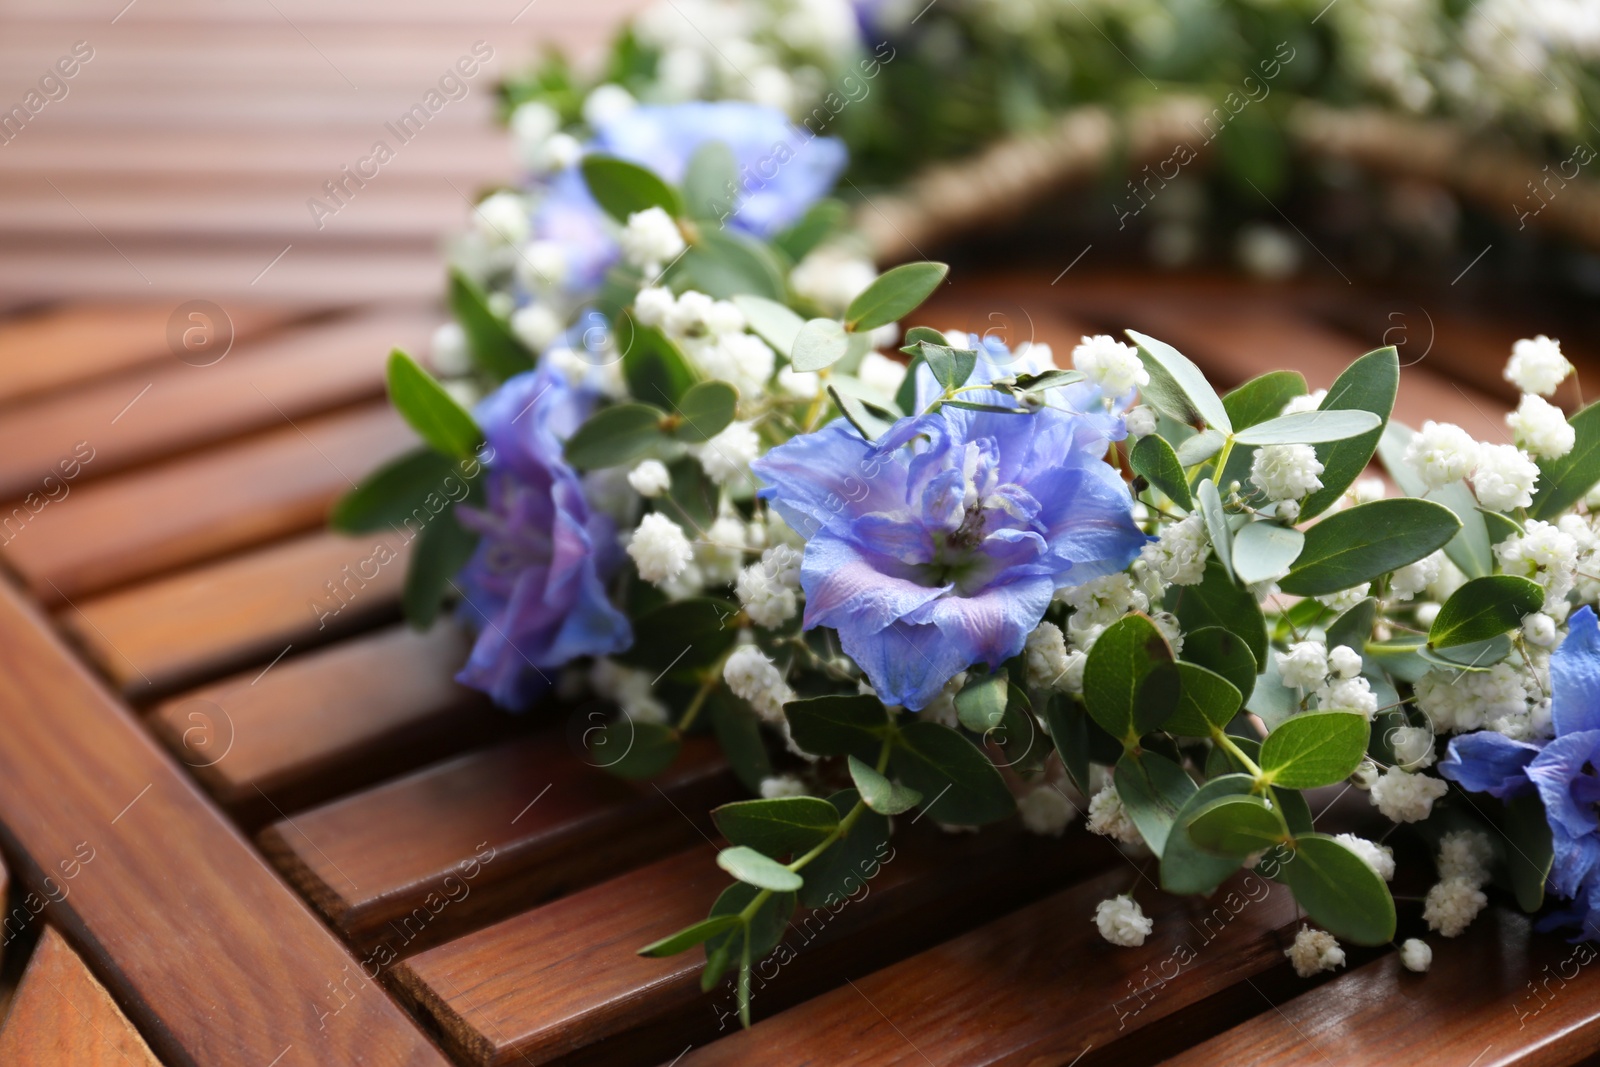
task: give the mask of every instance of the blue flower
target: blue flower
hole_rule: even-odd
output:
[[[612,522],[588,506],[577,474],[563,459],[562,444],[595,407],[595,394],[572,385],[562,373],[546,362],[536,370],[510,378],[474,412],[491,450],[486,478],[487,508],[457,507],[462,525],[482,535],[479,546],[458,579],[465,596],[460,615],[479,631],[469,660],[456,680],[490,694],[497,704],[514,709],[526,707],[549,686],[548,672],[580,656],[610,654],[629,647],[632,637],[628,619],[611,604],[603,582],[621,560]]]
[[[1488,730],[1453,738],[1439,773],[1470,791],[1485,792],[1505,800],[1536,791],[1543,804],[1552,833],[1554,858],[1547,885],[1555,895],[1574,900],[1573,907],[1550,917],[1548,924],[1580,923],[1588,937],[1600,935],[1600,794],[1600,624],[1592,607],[1585,606],[1570,617],[1568,635],[1550,658],[1553,740],[1537,743],[1517,741]]]
[[[808,538],[800,576],[806,602],[805,627],[831,626],[884,701],[920,711],[958,673],[981,661],[993,669],[1020,651],[1059,588],[1122,570],[1147,540],[1131,520],[1131,493],[1103,457],[1109,441],[1123,437],[1121,419],[1048,407],[1033,414],[1004,414],[947,408],[899,420],[874,444],[843,420],[777,447],[752,466],[768,485],[761,492],[789,524]]]
[[[740,197],[726,225],[755,237],[767,239],[797,221],[811,205],[829,193],[847,161],[846,149],[838,139],[817,136],[791,123],[781,111],[747,102],[727,101],[638,106],[600,126],[585,151],[617,156],[647,167],[672,184],[681,183],[694,152],[710,140],[728,145],[736,162]],[[534,217],[535,236],[560,243],[567,250],[570,284],[576,291],[591,288],[618,257],[609,222],[590,196],[577,167],[557,175]]]

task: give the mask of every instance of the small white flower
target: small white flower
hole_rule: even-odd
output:
[[[774,799],[809,795],[805,785],[799,778],[792,775],[778,775],[763,778],[760,783],[760,794],[765,799]]]
[[[1441,779],[1422,774],[1413,774],[1392,766],[1371,787],[1369,795],[1371,801],[1383,815],[1397,823],[1409,823],[1421,821],[1429,816],[1434,802],[1448,791],[1448,783]]]
[[[1210,546],[1203,518],[1196,512],[1163,530],[1158,541],[1145,544],[1140,556],[1152,573],[1165,582],[1178,585],[1193,585],[1202,581]]]
[[[1380,775],[1380,770],[1375,762],[1370,759],[1363,759],[1351,776],[1352,783],[1359,789],[1370,790],[1377,781]]]
[[[1440,841],[1437,863],[1441,881],[1457,879],[1479,887],[1489,880],[1491,863],[1494,855],[1493,847],[1487,835],[1481,831],[1459,830],[1445,834]]]
[[[1530,578],[1544,587],[1546,592],[1545,611],[1550,613],[1576,584],[1580,553],[1579,542],[1561,526],[1538,520],[1530,520],[1524,524],[1524,533],[1509,536],[1494,547],[1504,573]]]
[[[1319,689],[1327,678],[1329,666],[1327,648],[1321,641],[1308,641],[1293,643],[1287,652],[1275,654],[1280,677],[1285,686],[1309,691]]]
[[[1049,784],[1041,784],[1018,799],[1017,804],[1023,826],[1031,832],[1043,836],[1060,837],[1077,813],[1076,808],[1060,790]]]
[[[1297,396],[1286,402],[1281,410],[1279,415],[1286,415],[1318,411],[1327,394],[1327,389],[1319,389],[1310,393]]]
[[[724,485],[748,474],[750,465],[760,454],[760,440],[751,423],[735,421],[701,445],[691,449],[710,479],[718,485]]]
[[[1478,463],[1480,444],[1458,425],[1427,420],[1408,446],[1404,458],[1430,488],[1437,489],[1466,477]]]
[[[775,379],[777,387],[783,392],[802,399],[814,399],[821,391],[821,379],[817,373],[796,371],[791,365],[785,364],[778,372]]]
[[[1361,673],[1363,663],[1361,655],[1354,649],[1346,645],[1339,645],[1328,651],[1328,666],[1332,673],[1343,679],[1353,678]]]
[[[1392,880],[1395,872],[1395,864],[1391,848],[1348,833],[1342,833],[1335,836],[1335,840],[1344,845],[1359,856],[1376,874],[1386,882]]]
[[[652,685],[653,677],[646,672],[625,667],[609,659],[599,657],[588,671],[589,684],[596,694],[618,705],[625,717],[634,722],[665,724],[668,720],[668,709],[655,696]]]
[[[1366,503],[1384,499],[1386,495],[1387,488],[1382,478],[1374,476],[1360,478],[1352,486],[1350,491],[1355,503]]]
[[[1317,459],[1315,447],[1307,444],[1264,445],[1256,451],[1252,464],[1250,481],[1270,499],[1276,501],[1289,501],[1298,500],[1322,487],[1319,477],[1325,466]]]
[[[1539,476],[1538,467],[1527,453],[1511,444],[1481,445],[1478,465],[1471,478],[1471,484],[1480,504],[1491,511],[1506,511],[1521,507],[1526,507],[1532,503],[1532,490]]]
[[[1074,366],[1111,397],[1119,397],[1148,384],[1150,380],[1135,347],[1119,342],[1107,335],[1085,336],[1073,350],[1071,358]]]
[[[695,543],[695,559],[702,571],[707,584],[719,585],[733,582],[739,574],[744,561],[746,526],[737,515],[725,514],[715,520],[705,531],[704,537]]]
[[[475,207],[473,219],[477,230],[492,243],[519,246],[527,240],[531,227],[527,203],[520,195],[506,190],[489,195]]]
[[[576,137],[564,132],[557,132],[546,139],[540,147],[530,155],[524,156],[525,161],[534,169],[555,172],[563,171],[575,165],[583,155],[583,147]]]
[[[1575,429],[1566,419],[1561,409],[1532,393],[1524,393],[1515,411],[1507,415],[1506,420],[1513,432],[1516,441],[1532,455],[1544,459],[1560,458],[1571,451],[1575,442]]]
[[[1062,691],[1075,695],[1082,695],[1083,689],[1083,677],[1087,656],[1085,652],[1075,649],[1068,652],[1066,660],[1066,666],[1059,684]]]
[[[649,459],[641,462],[630,471],[627,477],[629,485],[643,497],[654,498],[668,491],[671,486],[671,477],[667,468],[660,460]]]
[[[871,262],[850,249],[837,245],[825,245],[808,253],[790,272],[790,284],[797,294],[810,300],[823,310],[833,314],[842,314],[853,299],[868,287],[879,275]]]
[[[684,531],[679,525],[660,513],[653,512],[644,516],[629,542],[627,552],[634,561],[642,578],[656,585],[681,575],[693,558],[693,549]]]
[[[1125,809],[1113,784],[1108,784],[1091,798],[1086,825],[1090,831],[1113,839],[1126,844],[1138,844],[1143,842],[1142,836]]]
[[[1537,338],[1519,340],[1513,344],[1513,353],[1504,371],[1504,377],[1524,392],[1550,396],[1574,368],[1561,352],[1559,341],[1540,334]]]
[[[1370,721],[1377,710],[1377,700],[1368,679],[1359,676],[1338,679],[1329,686],[1323,695],[1321,706],[1333,710],[1350,710],[1361,714]]]
[[[784,724],[783,705],[794,696],[775,665],[754,644],[744,644],[736,648],[725,663],[723,676],[733,694],[750,703],[763,720],[775,725]]]
[[[560,116],[554,108],[541,101],[528,101],[516,107],[510,116],[509,125],[517,140],[532,145],[540,145],[560,128]]]
[[[1041,622],[1028,636],[1024,649],[1028,687],[1032,690],[1045,691],[1060,687],[1068,668],[1068,655],[1064,635],[1059,627],[1049,622]]]
[[[468,347],[464,331],[458,323],[451,321],[442,324],[436,328],[431,337],[429,363],[437,374],[444,377],[457,377],[470,373],[474,366]]]
[[[1417,973],[1424,973],[1428,971],[1431,965],[1433,954],[1431,947],[1425,942],[1419,939],[1411,938],[1403,942],[1400,948],[1400,956],[1402,964],[1407,970]]]
[[[604,83],[593,88],[585,100],[582,109],[583,119],[592,127],[604,126],[632,110],[637,104],[632,95],[621,86],[613,83]]]
[[[1540,648],[1551,648],[1556,642],[1556,623],[1550,616],[1542,612],[1537,612],[1524,617],[1522,621],[1522,633],[1526,641]]]
[[[1394,729],[1388,736],[1398,764],[1405,770],[1415,771],[1427,768],[1435,762],[1434,734],[1430,728],[1425,726],[1401,726]]]
[[[800,552],[790,545],[780,544],[767,549],[760,560],[741,571],[735,586],[737,595],[746,613],[757,625],[768,628],[776,627],[796,614],[798,605],[796,593]]]
[[[1442,572],[1445,560],[1442,550],[1433,553],[1419,560],[1396,569],[1393,573],[1390,584],[1391,592],[1397,601],[1408,601],[1437,581]]]
[[[514,268],[518,281],[529,291],[546,291],[558,288],[565,282],[568,272],[567,254],[562,245],[557,242],[548,240],[534,240],[523,246],[514,263]]]
[[[1430,929],[1446,937],[1454,937],[1463,932],[1476,916],[1487,904],[1487,897],[1478,886],[1462,878],[1447,878],[1433,886],[1426,895],[1423,916]]]
[[[1304,925],[1297,932],[1292,946],[1284,953],[1291,961],[1297,974],[1303,978],[1309,978],[1324,971],[1329,971],[1344,965],[1346,961],[1345,953],[1331,933]]]
[[[1142,404],[1130,410],[1125,417],[1126,428],[1130,436],[1137,438],[1148,436],[1156,432],[1157,424],[1157,417],[1154,409]]]
[[[857,370],[857,377],[865,386],[888,399],[893,399],[903,383],[907,373],[907,366],[878,352],[869,352],[863,358]]]
[[[677,302],[670,290],[663,287],[647,287],[640,290],[634,300],[634,317],[642,325],[649,327],[663,327],[675,311]]]
[[[564,328],[562,318],[546,304],[531,304],[518,309],[512,314],[510,324],[513,333],[536,353],[543,353],[562,335]]]
[[[652,207],[643,211],[631,213],[618,240],[625,260],[649,276],[660,272],[663,264],[672,260],[685,250],[686,245],[675,220],[661,207]]]
[[[1122,947],[1135,947],[1142,946],[1147,936],[1153,931],[1153,920],[1145,916],[1140,906],[1131,896],[1123,895],[1101,901],[1096,907],[1095,922],[1102,937],[1109,943]]]

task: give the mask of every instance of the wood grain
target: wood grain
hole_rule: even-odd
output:
[[[263,821],[274,809],[290,811],[360,788],[398,772],[482,743],[510,725],[515,719],[453,680],[471,648],[468,636],[447,620],[423,634],[401,625],[300,656],[290,656],[264,673],[254,669],[168,700],[155,709],[149,721],[178,759],[191,766],[213,796],[249,823]]]
[[[66,607],[56,618],[120,689],[143,700],[254,663],[266,664],[295,645],[304,649],[396,615],[409,549],[394,535],[354,539],[319,531],[247,554]],[[389,553],[397,557],[373,567]]]
[[[441,1065],[446,1062],[380,988],[362,977],[358,964],[141,728],[51,634],[46,619],[0,582],[0,839],[21,864],[19,878],[36,891],[85,845],[93,854],[50,910],[161,1057],[176,1065],[235,1067],[241,1064],[316,1065]],[[347,982],[350,998],[330,1001],[330,990]]]
[[[645,1062],[669,1059],[689,1044],[704,1044],[737,1026],[734,994],[727,983],[705,995],[698,989],[703,952],[692,951],[662,960],[639,957],[636,949],[701,919],[730,879],[714,865],[712,849],[701,846],[554,902],[403,961],[394,972],[400,987],[435,1019],[452,1051],[471,1065]],[[1091,871],[1121,863],[1111,847],[1081,830],[1064,842],[1028,835],[1015,825],[994,827],[982,834],[951,837],[925,825],[905,828],[872,871],[835,904],[797,911],[784,944],[762,964],[754,1002],[758,1019],[836,985],[845,975],[887,964]]]
[[[23,575],[35,597],[48,604],[59,603],[320,525],[330,504],[374,468],[416,442],[412,432],[385,402],[345,412],[302,420],[284,420],[281,427],[203,454],[177,459],[109,481],[83,486],[57,502],[21,503],[6,507],[0,523],[12,522],[0,556]],[[96,432],[90,428],[82,432],[92,449]]]
[[[362,947],[390,942],[397,951],[416,951],[450,933],[587,884],[700,839],[709,825],[704,812],[738,790],[709,738],[692,739],[673,768],[649,783],[629,783],[586,763],[561,731],[545,733],[456,758],[271,825],[258,838],[265,851],[343,934]],[[423,908],[430,897],[455,896],[460,864],[486,848],[494,856],[469,883],[470,892],[434,917]]]
[[[0,1062],[51,1067],[161,1067],[147,1044],[65,940],[53,927],[46,927],[22,980],[0,1034]]]
[[[101,379],[67,393],[10,409],[0,420],[0,500],[35,492],[49,497],[62,478],[61,462],[81,440],[92,445],[94,457],[67,486],[68,496],[89,481],[187,449],[286,424],[332,408],[383,395],[385,360],[393,347],[421,353],[437,318],[423,312],[378,312],[284,330],[263,341],[239,344],[216,364],[194,367],[174,358],[150,370]]]

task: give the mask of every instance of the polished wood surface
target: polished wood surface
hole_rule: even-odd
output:
[[[146,1043],[80,958],[53,927],[47,927],[32,956],[0,1032],[0,1062],[47,1067],[161,1067]]]

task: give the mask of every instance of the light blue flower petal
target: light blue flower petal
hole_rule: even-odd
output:
[[[1600,624],[1592,607],[1586,605],[1572,614],[1568,622],[1568,634],[1551,656],[1549,665],[1552,691],[1552,721],[1558,736],[1600,728]]]
[[[1541,752],[1538,746],[1508,738],[1492,731],[1481,731],[1451,738],[1445,757],[1438,764],[1439,775],[1457,783],[1468,792],[1480,792],[1504,799],[1529,791],[1532,785],[1527,775],[1527,765]]]

